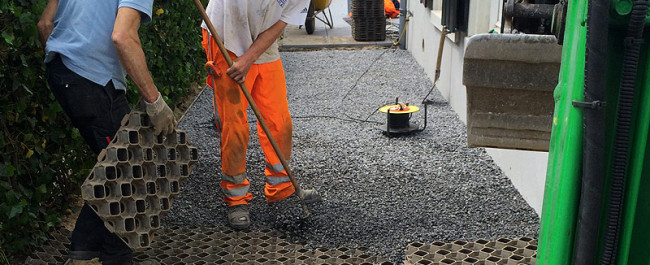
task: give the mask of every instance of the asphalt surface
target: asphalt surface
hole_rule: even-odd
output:
[[[249,110],[251,130],[247,170],[254,198],[251,204],[252,230],[270,228],[285,232],[293,240],[309,247],[366,247],[369,253],[383,256],[394,262],[403,262],[403,250],[409,242],[491,239],[505,237],[538,236],[539,218],[482,148],[468,148],[466,142],[466,127],[436,90],[428,98],[436,103],[428,108],[428,127],[418,134],[389,138],[383,135],[380,127],[386,116],[374,110],[387,103],[394,102],[397,96],[401,102],[419,104],[433,85],[422,69],[407,51],[379,50],[329,50],[281,53],[287,78],[288,96],[294,126],[293,151],[290,164],[302,187],[317,189],[323,197],[322,202],[310,206],[314,216],[302,221],[299,201],[294,197],[269,205],[264,198],[264,157],[257,138],[254,114]],[[190,141],[200,149],[200,161],[195,165],[191,177],[181,185],[181,195],[175,199],[172,212],[163,219],[166,226],[215,226],[228,225],[219,184],[220,179],[219,136],[212,123],[212,92],[206,89],[181,121],[180,128],[187,130]],[[413,114],[411,121],[423,124],[424,110]]]

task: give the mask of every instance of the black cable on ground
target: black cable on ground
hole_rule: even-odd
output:
[[[375,58],[372,62],[359,77],[358,77],[353,85],[346,93],[341,99],[341,101],[342,103],[344,99],[346,99],[349,94],[357,87],[358,83],[362,77],[366,75],[367,73],[374,65],[389,49],[385,49],[380,55]]]
[[[348,115],[343,107],[343,113],[345,118],[328,115],[314,115],[296,116],[292,116],[292,119],[318,118],[323,118],[336,119],[344,121],[353,122],[361,122],[377,124],[382,124],[384,123],[373,121],[367,120],[375,113],[380,109],[378,108],[374,111],[365,119],[355,118]],[[340,100],[342,106],[346,106],[342,103],[357,86],[361,78],[363,78],[372,67],[389,49],[385,49],[381,54],[377,56],[361,75],[356,79],[353,85]],[[247,123],[253,123],[257,122],[256,120],[252,120]]]
[[[347,97],[357,86],[361,78],[363,78],[374,65],[389,49],[385,49],[382,53],[375,58],[372,62],[359,77],[358,77],[353,85],[340,100],[341,104],[342,107],[343,105],[343,110],[342,112],[346,118],[350,119],[351,120],[363,122],[369,122],[373,123],[382,124],[381,122],[368,121],[368,120],[372,114],[376,113],[377,109],[364,120],[357,118],[352,117],[348,115],[344,105],[343,102]]]
[[[431,88],[424,98],[423,99],[422,103],[423,102],[429,101],[428,100],[428,98],[433,91],[436,87],[436,83],[435,80]]]
[[[377,56],[359,77],[355,81],[355,82],[340,100],[343,109],[342,113],[344,114],[345,118],[328,115],[314,115],[296,116],[292,116],[292,119],[318,118],[323,118],[336,119],[344,121],[353,122],[361,122],[377,124],[383,124],[382,122],[372,121],[368,119],[378,111],[380,107],[376,109],[364,119],[352,117],[348,115],[343,102],[358,85],[360,79],[364,77],[374,65],[389,49],[385,49],[381,54]],[[251,120],[247,123],[253,123],[258,122],[255,120]]]
[[[306,116],[300,116],[292,117],[292,119],[298,119],[317,118],[324,118],[335,119],[343,121],[354,122],[365,122],[370,123],[383,124],[380,122],[366,120],[358,119],[353,118],[353,119],[337,117],[336,116],[324,115],[308,115]]]
[[[612,173],[610,189],[610,199],[608,203],[607,220],[601,264],[614,264],[617,259],[618,249],[620,238],[621,223],[626,180],[628,169],[629,136],[632,123],[632,112],[634,100],[634,93],[637,77],[638,64],[640,56],[647,9],[647,0],[634,0],[632,11],[630,17],[624,51],[621,84],[619,95],[619,99],[614,148],[614,158],[612,166]]]

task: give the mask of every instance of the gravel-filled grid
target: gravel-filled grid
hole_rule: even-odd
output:
[[[436,90],[428,97],[437,103],[429,107],[427,130],[416,134],[390,138],[382,135],[380,127],[385,120],[385,113],[372,113],[382,105],[393,102],[397,96],[401,101],[418,105],[433,85],[422,69],[407,51],[379,49],[375,50],[330,50],[282,53],[288,88],[288,97],[294,125],[293,151],[289,165],[303,188],[317,188],[324,201],[310,206],[314,216],[306,220],[300,219],[300,203],[295,197],[269,205],[264,198],[264,157],[257,138],[254,114],[249,110],[251,130],[247,169],[254,199],[250,204],[252,229],[276,229],[286,233],[291,239],[311,247],[365,247],[370,253],[383,256],[394,262],[404,261],[404,250],[409,242],[422,242],[487,239],[493,240],[500,237],[536,237],[539,229],[538,217],[482,148],[468,148],[466,142],[466,128],[451,108]],[[212,121],[212,92],[206,89],[180,123],[180,128],[186,130],[193,144],[199,148],[200,157],[189,179],[183,183],[181,193],[175,200],[172,211],[162,222],[166,225],[189,226],[211,226],[228,225],[219,185],[220,177],[219,138]],[[411,121],[423,124],[423,110],[414,114]]]

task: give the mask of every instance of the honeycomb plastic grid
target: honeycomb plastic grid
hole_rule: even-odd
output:
[[[136,260],[156,259],[163,264],[327,264],[375,264],[386,265],[393,264],[380,257],[371,256],[365,253],[366,249],[353,249],[342,247],[331,249],[320,248],[312,250],[288,241],[285,235],[275,230],[247,231],[234,231],[227,227],[177,227],[160,229],[156,233],[157,239],[149,250],[136,254]],[[434,242],[430,244],[410,243],[405,250],[405,265],[422,264],[481,264],[486,265],[535,264],[537,245],[537,239],[523,237],[516,240],[501,238],[494,241],[478,240],[473,242],[457,241],[448,243]],[[70,232],[63,229],[53,232],[50,240],[31,254],[24,264],[52,265],[64,263],[67,258]]]
[[[160,229],[160,218],[169,212],[174,198],[180,191],[180,183],[189,177],[192,167],[198,160],[198,149],[190,145],[186,132],[178,129],[166,136],[155,136],[146,113],[135,110],[122,119],[122,125],[107,148],[100,153],[98,161],[81,187],[83,198],[100,217],[110,231],[116,233],[131,249],[139,251],[150,247],[155,230]]]
[[[301,245],[292,243],[287,240],[286,236],[279,232],[269,229],[258,231],[234,231],[228,228],[202,228],[162,229],[158,240],[152,244],[151,249],[136,256],[136,260],[157,259],[163,264],[298,264],[362,264],[366,265],[375,264],[388,265],[393,263],[388,262],[382,258],[365,254],[365,249],[352,249],[344,247],[332,249],[321,248],[314,250],[308,249]]]
[[[143,252],[136,253],[135,260],[140,261],[151,259],[157,260],[166,265],[194,264],[198,265],[209,264],[305,264],[314,265],[319,264],[390,265],[394,264],[380,257],[372,256],[366,253],[366,248],[354,249],[342,247],[332,249],[320,248],[314,250],[288,241],[285,235],[277,231],[268,229],[259,231],[234,231],[227,227],[175,227],[173,228],[162,228],[156,232],[157,240],[152,243],[151,248]],[[51,239],[32,253],[24,264],[48,265],[63,264],[67,259],[67,252],[70,246],[69,242],[70,232],[61,228],[52,234]]]
[[[490,265],[507,265],[530,264],[534,265],[537,251],[537,240],[532,238],[522,237],[515,240],[504,238],[500,238],[494,241],[489,241],[482,239],[477,240],[473,242],[460,241],[460,240],[448,243],[438,242],[434,242],[430,244],[416,243],[412,243],[407,246],[405,253],[406,257],[404,265],[427,264],[437,265],[442,264],[467,265],[473,264]]]
[[[26,258],[25,264],[34,265],[55,265],[64,264],[67,259],[67,255],[70,244],[69,239],[71,234],[70,231],[63,229],[59,229],[50,234],[50,239],[41,246],[35,249],[30,256]]]

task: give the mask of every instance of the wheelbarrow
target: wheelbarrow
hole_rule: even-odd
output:
[[[315,19],[317,19],[324,23],[332,29],[333,27],[333,18],[329,7],[332,0],[311,0],[307,15],[305,22],[305,29],[308,34],[313,34],[315,27]],[[322,13],[323,14],[323,18],[317,16]],[[325,11],[327,8],[327,14]],[[329,17],[327,16],[329,12]]]

